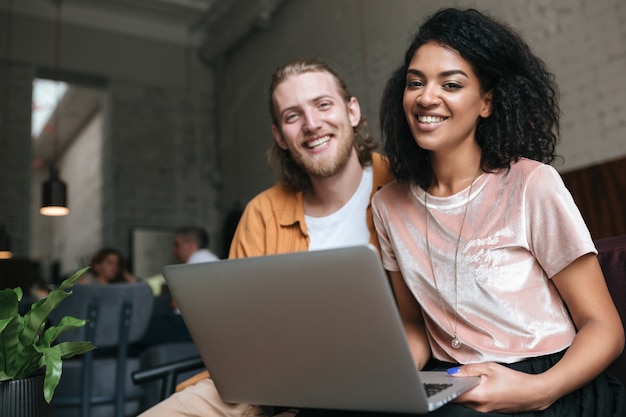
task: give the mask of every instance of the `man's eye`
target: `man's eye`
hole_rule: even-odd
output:
[[[293,113],[292,113],[285,115],[284,119],[287,123],[295,121],[297,118],[297,114]]]
[[[318,107],[321,109],[326,109],[330,107],[331,105],[331,103],[329,102],[320,102]]]

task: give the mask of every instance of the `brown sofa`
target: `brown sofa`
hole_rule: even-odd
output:
[[[623,323],[626,327],[626,235],[622,235],[595,240],[595,243],[598,250],[598,258],[606,279],[608,287],[621,317]],[[609,369],[626,385],[626,350],[618,359],[613,362]]]

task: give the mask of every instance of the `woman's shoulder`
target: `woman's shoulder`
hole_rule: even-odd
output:
[[[527,158],[521,158],[517,161],[512,163],[507,173],[507,176],[520,179],[526,181],[533,177],[543,177],[547,176],[552,177],[558,174],[555,168],[548,164]]]
[[[542,194],[545,192],[555,193],[563,188],[563,182],[559,173],[554,167],[548,164],[534,160],[525,158],[521,158],[516,162],[512,163],[509,170],[502,170],[501,181],[497,182],[499,186],[508,189],[524,190],[524,193],[530,192]]]

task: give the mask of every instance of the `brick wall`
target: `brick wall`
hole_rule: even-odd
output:
[[[219,104],[222,136],[229,139],[221,142],[222,155],[229,161],[223,164],[225,183],[222,199],[226,202],[248,199],[273,181],[273,175],[264,168],[263,151],[272,144],[266,96],[267,80],[273,68],[292,58],[300,56],[319,56],[337,64],[350,85],[353,94],[358,97],[374,132],[378,136],[378,106],[387,77],[399,63],[413,33],[428,14],[443,6],[477,7],[507,21],[525,37],[535,52],[544,59],[555,74],[561,90],[562,126],[562,141],[557,150],[564,158],[564,163],[555,167],[563,172],[626,155],[626,87],[619,81],[626,70],[626,4],[621,0],[436,1],[406,0],[295,0],[287,3],[274,18],[268,30],[258,34],[236,48],[219,74],[221,91]]]
[[[120,246],[128,244],[129,234],[133,227],[176,227],[189,224],[204,225],[212,236],[217,228],[216,199],[211,173],[214,169],[216,155],[212,147],[212,122],[211,105],[208,95],[199,96],[184,91],[121,81],[111,83],[110,94],[108,133],[104,152],[110,174],[106,186],[104,206],[105,241],[113,242]]]
[[[28,253],[29,245],[29,217],[30,195],[29,191],[30,178],[30,127],[32,70],[28,66],[22,65],[10,65],[5,62],[0,61],[0,223],[4,224],[12,241],[12,250],[16,255],[24,256]]]

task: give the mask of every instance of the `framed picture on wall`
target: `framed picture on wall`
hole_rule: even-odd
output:
[[[178,263],[172,252],[176,228],[154,227],[134,227],[131,231],[131,242],[132,270],[134,275],[145,279],[162,274],[163,266],[171,264]]]

